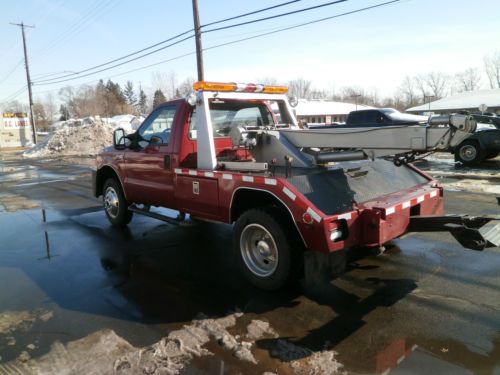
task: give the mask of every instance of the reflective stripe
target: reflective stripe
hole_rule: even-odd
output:
[[[423,202],[425,198],[425,196],[421,196],[417,198],[417,203]]]
[[[277,185],[277,183],[276,179],[273,179],[265,178],[265,184],[272,185]]]
[[[289,189],[286,187],[285,188],[284,186],[283,191],[293,202],[296,199],[296,195]]]
[[[223,179],[233,180],[231,179],[233,179],[232,174],[223,174]]]
[[[389,207],[391,208],[387,208],[385,212],[387,214],[385,215],[390,215],[394,213],[395,213],[395,207]]]
[[[351,220],[352,216],[350,212],[349,213],[345,213],[345,214],[338,215],[338,220],[343,220],[341,219],[347,220]]]
[[[205,177],[214,177],[214,173],[212,172],[205,172]]]
[[[320,222],[321,220],[321,219],[320,215],[315,212],[312,208],[308,207],[306,212],[311,215],[311,216],[315,221]]]
[[[181,174],[182,173],[182,169],[180,169],[176,168],[175,170],[174,168],[174,172],[177,174]]]
[[[430,195],[431,198],[436,197],[438,193],[437,194],[437,190],[435,190],[431,192]]]
[[[197,175],[197,171],[195,170],[189,170],[188,173],[190,175],[195,176]]]
[[[411,201],[407,201],[403,203],[402,206],[403,209],[409,208],[411,205]]]
[[[254,182],[254,178],[251,176],[243,176],[242,179],[245,182]]]

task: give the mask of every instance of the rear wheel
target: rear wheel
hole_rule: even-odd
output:
[[[106,215],[112,225],[117,227],[127,225],[131,220],[134,213],[128,210],[128,205],[121,187],[114,178],[110,178],[105,181],[103,188],[103,204]]]
[[[465,165],[468,166],[474,165],[484,160],[486,155],[484,151],[480,146],[478,142],[474,141],[468,141],[466,140],[459,145],[455,150],[455,159]]]
[[[256,287],[267,290],[276,290],[299,278],[302,267],[302,258],[301,243],[296,240],[297,234],[292,232],[290,221],[286,215],[276,208],[250,209],[242,214],[235,224],[234,233],[234,248],[240,268],[247,280]]]

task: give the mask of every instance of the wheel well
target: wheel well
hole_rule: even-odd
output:
[[[250,209],[262,207],[276,207],[281,211],[280,215],[284,220],[288,220],[290,229],[295,228],[294,234],[297,236],[297,240],[301,242],[306,247],[308,247],[297,225],[289,208],[279,199],[274,195],[266,191],[244,188],[240,188],[235,192],[232,200],[230,222],[233,223],[246,211]]]
[[[282,202],[273,195],[267,192],[258,190],[248,189],[238,189],[234,194],[232,201],[231,210],[231,216],[230,218],[231,222],[235,222],[241,215],[241,214],[250,209],[255,208],[261,207],[274,206],[282,208],[285,212],[289,213],[288,209],[285,206]]]
[[[113,168],[108,166],[104,166],[97,171],[96,175],[96,179],[95,196],[98,197],[103,194],[102,193],[103,185],[108,178],[115,178],[120,185],[121,187],[121,182],[117,174]],[[123,191],[123,186],[122,189]]]

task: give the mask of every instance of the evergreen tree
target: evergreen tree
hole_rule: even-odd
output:
[[[166,101],[165,95],[163,93],[161,89],[157,89],[154,93],[153,104],[153,108],[155,108],[160,104]]]
[[[61,115],[60,117],[60,121],[64,121],[68,120],[70,116],[68,110],[66,106],[67,105],[61,104],[60,109],[60,111],[59,109]]]
[[[138,110],[140,114],[145,114],[147,111],[147,97],[141,86],[139,94],[139,99],[137,104]]]
[[[126,101],[129,105],[133,106],[136,104],[137,100],[137,98],[134,92],[133,84],[131,81],[127,81],[123,93]]]

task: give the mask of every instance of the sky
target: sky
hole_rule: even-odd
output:
[[[453,74],[471,67],[483,68],[483,57],[500,50],[500,0],[457,1],[449,0],[401,0],[389,5],[215,48],[211,47],[323,18],[337,15],[382,3],[384,0],[350,0],[309,11],[233,28],[203,34],[205,81],[255,82],[269,77],[282,84],[299,77],[312,81],[316,88],[339,91],[343,86],[358,86],[368,90],[378,90],[381,96],[392,95],[405,76],[436,71]],[[36,28],[26,28],[27,43],[34,98],[43,99],[48,93],[56,97],[60,88],[69,85],[94,84],[100,79],[111,79],[123,85],[128,80],[151,91],[153,72],[174,73],[179,82],[188,77],[196,78],[195,42],[193,38],[139,60],[96,74],[65,82],[45,84],[39,81],[70,74],[67,78],[80,77],[74,73],[115,59],[189,30],[193,27],[192,4],[191,0],[88,0],[27,0],[5,1],[0,17],[0,103],[11,98],[27,103],[26,81],[20,28],[9,24],[23,22]],[[201,25],[282,3],[288,0],[231,0],[198,0]],[[285,6],[236,20],[204,28],[204,30],[292,11],[330,2],[326,0],[301,0]],[[487,88],[487,79],[483,76],[482,85]]]

